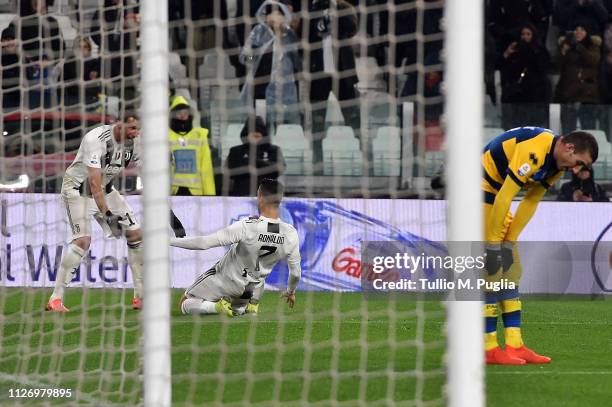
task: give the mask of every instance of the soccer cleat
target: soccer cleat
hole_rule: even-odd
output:
[[[258,314],[258,311],[259,303],[255,304],[250,303],[246,305],[245,313],[250,314]]]
[[[137,297],[136,297],[132,299],[132,309],[137,310],[141,310],[142,308],[142,302],[141,298]]]
[[[63,304],[61,299],[59,298],[55,298],[57,299],[51,300],[46,304],[45,309],[47,311],[51,311],[60,313],[64,313],[69,312],[69,309]]]
[[[546,356],[540,355],[528,348],[524,345],[518,348],[513,347],[508,345],[506,348],[506,352],[509,356],[522,359],[531,364],[545,364],[551,362],[551,358]]]
[[[499,347],[499,346],[485,352],[486,364],[509,365],[524,365],[527,363],[524,359],[516,357],[511,356],[505,352]]]
[[[227,301],[223,299],[221,299],[215,304],[215,308],[218,314],[222,314],[231,317],[235,316],[235,314],[231,307],[231,304]]]

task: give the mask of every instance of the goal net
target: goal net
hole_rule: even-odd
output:
[[[353,5],[336,1],[253,2],[210,2],[207,9],[184,11],[191,24],[185,26],[182,19],[170,20],[171,44],[171,79],[177,94],[197,95],[202,124],[207,127],[220,164],[226,166],[221,185],[221,194],[255,196],[255,181],[240,191],[240,175],[228,174],[231,150],[245,142],[240,133],[249,114],[255,114],[265,119],[272,144],[279,146],[287,165],[282,177],[288,190],[280,218],[296,227],[301,242],[302,278],[292,311],[279,297],[287,282],[287,266],[278,267],[268,278],[257,317],[241,316],[232,321],[188,316],[172,319],[173,347],[174,401],[196,405],[397,405],[444,404],[444,309],[439,301],[417,301],[406,297],[365,299],[360,288],[368,268],[361,263],[362,242],[369,240],[444,240],[445,215],[440,202],[401,199],[410,197],[433,198],[437,192],[427,185],[442,163],[440,116],[442,111],[440,54],[443,36],[439,25],[443,2],[362,2]],[[219,200],[173,200],[173,207],[179,217],[187,216],[191,234],[207,234],[258,211],[252,198],[227,198]],[[185,269],[185,286],[215,264],[224,250],[197,253],[173,250],[173,262]],[[287,16],[279,36],[272,35],[275,13]],[[184,78],[178,75],[184,67],[188,73]],[[234,170],[248,173],[252,167]]]
[[[79,2],[58,1],[0,1],[0,29],[2,37],[2,136],[0,140],[1,227],[0,250],[0,390],[3,405],[137,405],[142,397],[142,374],[139,314],[132,309],[132,274],[129,268],[125,240],[105,239],[96,221],[92,224],[92,242],[66,291],[64,302],[71,312],[64,314],[44,311],[58,275],[62,257],[66,255],[70,238],[70,216],[59,195],[64,171],[74,158],[85,133],[100,125],[112,123],[131,105],[138,106],[138,43],[137,4],[93,1]],[[131,169],[115,183],[123,195],[136,190],[136,173]],[[139,197],[127,197],[136,212],[140,212]]]
[[[363,290],[377,277],[363,255],[367,242],[379,242],[390,252],[396,243],[417,256],[424,250],[438,251],[448,232],[444,200],[443,61],[443,1],[325,0],[242,0],[168,1],[168,114],[174,120],[170,105],[180,99],[189,105],[189,128],[175,143],[190,146],[189,129],[206,128],[212,169],[206,176],[215,189],[209,196],[172,196],[169,204],[189,236],[205,235],[257,213],[256,190],[260,178],[279,176],[286,189],[279,217],[296,228],[299,238],[302,274],[293,310],[279,296],[287,288],[288,266],[281,262],[267,278],[257,313],[228,318],[218,315],[183,315],[178,305],[186,287],[216,264],[227,248],[193,251],[170,248],[171,330],[171,405],[251,405],[366,406],[443,405],[447,403],[446,308],[440,298],[385,292],[368,295]],[[141,98],[142,36],[140,1],[31,1],[39,10],[14,2],[1,2],[3,127],[0,152],[1,211],[0,272],[0,390],[14,406],[29,403],[36,397],[43,404],[143,405],[144,399],[143,360],[144,322],[132,307],[133,282],[125,240],[106,239],[97,224],[92,225],[92,242],[65,294],[66,315],[44,311],[70,238],[69,217],[60,196],[62,178],[87,130],[122,119],[126,110],[151,102]],[[142,222],[144,213],[138,168],[128,168],[114,184]],[[205,171],[200,162],[173,152],[171,180]],[[154,265],[148,265],[144,279],[156,279]],[[250,133],[260,132],[264,139],[255,146]],[[203,195],[185,186],[178,195]],[[54,394],[27,392],[36,389],[51,389]],[[142,133],[143,148],[154,149]],[[385,278],[399,280],[404,275],[390,273]],[[260,116],[264,126],[255,125],[254,116]],[[160,187],[144,182],[144,189]]]

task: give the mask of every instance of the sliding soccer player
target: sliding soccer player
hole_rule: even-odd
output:
[[[518,284],[516,289],[485,293],[485,339],[486,363],[491,364],[521,365],[527,363],[549,363],[551,359],[536,353],[524,345],[521,333],[521,302],[519,298],[518,285],[522,271],[516,243],[521,232],[533,215],[539,202],[551,186],[568,170],[577,173],[584,167],[590,167],[598,155],[598,146],[594,137],[587,132],[575,131],[565,136],[555,136],[550,130],[534,127],[523,127],[510,130],[498,136],[486,145],[482,158],[484,177],[482,185],[484,192],[484,224],[487,249],[486,276],[491,282],[505,278]],[[504,326],[506,350],[501,350],[497,340],[497,320],[500,310]],[[526,193],[513,216],[509,211],[512,200],[521,189],[526,189]]]
[[[291,308],[295,302],[295,291],[301,276],[301,262],[299,248],[299,239],[295,228],[279,219],[279,207],[283,193],[283,185],[276,180],[264,179],[259,186],[257,197],[258,208],[260,216],[242,220],[207,236],[173,238],[169,241],[172,246],[195,250],[205,250],[210,248],[231,245],[230,249],[212,268],[200,276],[195,281],[185,292],[180,305],[183,314],[215,314],[222,313],[230,316],[239,315],[250,312],[257,313],[259,299],[266,278],[278,261],[286,259],[289,269],[287,288],[283,295]]]

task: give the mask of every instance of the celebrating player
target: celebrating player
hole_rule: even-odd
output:
[[[574,174],[595,162],[598,155],[598,146],[594,136],[579,130],[563,136],[554,136],[550,130],[534,127],[523,127],[510,130],[498,136],[486,145],[482,159],[484,170],[484,223],[487,248],[486,270],[488,280],[497,281],[503,277],[518,285],[522,271],[516,243],[520,233],[531,218],[547,189],[561,177],[564,171],[571,170]],[[521,305],[518,289],[485,293],[485,338],[486,360],[488,364],[521,365],[527,363],[549,363],[551,359],[534,352],[524,345],[521,334]],[[496,337],[498,310],[499,304],[505,329],[505,352],[500,348]],[[509,211],[512,200],[524,186],[527,190],[513,217]]]
[[[242,220],[210,235],[185,238],[174,238],[170,240],[172,246],[195,250],[205,250],[210,248],[233,245],[214,266],[199,277],[195,281],[185,292],[180,304],[183,314],[214,314],[221,313],[231,316],[252,312],[256,313],[265,278],[280,259],[286,259],[289,269],[289,274],[286,291],[282,295],[292,309],[295,302],[295,291],[301,275],[299,240],[295,228],[279,219],[279,207],[283,193],[283,186],[278,180],[263,179],[258,187],[257,203],[260,216]]]
[[[101,125],[88,132],[84,137],[74,160],[65,172],[61,192],[61,196],[65,206],[70,229],[71,241],[63,255],[54,290],[45,308],[49,311],[64,312],[70,311],[63,304],[64,290],[91,244],[91,216],[99,223],[107,237],[119,238],[125,234],[128,248],[128,263],[132,271],[134,283],[134,296],[132,303],[133,309],[140,309],[143,284],[143,254],[141,245],[142,237],[140,226],[130,206],[113,186],[112,181],[131,162],[137,162],[139,158],[137,138],[141,132],[138,117],[134,112],[125,112],[125,119],[110,125]]]

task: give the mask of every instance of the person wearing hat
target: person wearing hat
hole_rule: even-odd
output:
[[[172,195],[216,195],[211,154],[208,142],[208,130],[200,127],[193,127],[193,118],[189,104],[183,96],[176,96],[173,100],[170,107],[170,113],[169,146],[172,157]]]
[[[240,135],[243,144],[230,148],[226,162],[226,177],[229,195],[234,196],[250,196],[254,195],[261,180],[265,178],[276,179],[285,171],[285,161],[280,147],[270,143],[267,125],[260,116],[251,116],[246,121]]]

